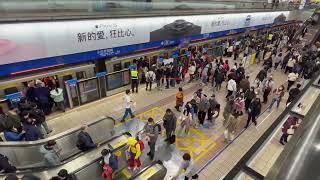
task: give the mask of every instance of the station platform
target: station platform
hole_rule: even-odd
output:
[[[184,137],[177,136],[175,147],[182,155],[185,151],[190,153],[195,164],[200,173],[200,179],[220,179],[231,170],[236,163],[265,131],[281,113],[285,108],[285,102],[288,96],[287,92],[280,105],[279,109],[274,108],[272,112],[265,111],[269,104],[263,105],[261,116],[257,119],[258,125],[255,127],[251,126],[245,130],[244,128],[248,115],[244,115],[239,118],[239,124],[235,134],[238,134],[232,142],[225,142],[223,133],[224,129],[222,125],[222,112],[225,105],[226,83],[224,82],[221,90],[217,92],[213,90],[211,86],[203,86],[198,82],[188,83],[182,85],[184,90],[184,101],[190,101],[195,91],[202,87],[204,91],[209,97],[215,93],[217,101],[221,104],[222,109],[219,117],[216,121],[215,127],[209,129],[203,128],[191,129],[189,135]],[[49,116],[48,125],[55,130],[52,135],[60,133],[69,129],[86,123],[105,115],[110,116],[118,120],[116,124],[116,129],[125,129],[129,132],[135,131],[136,126],[125,127],[128,125],[119,122],[124,112],[123,105],[123,99],[124,93],[121,93],[71,110],[66,112]],[[167,108],[174,109],[175,103],[175,95],[177,88],[164,89],[160,91],[154,88],[152,91],[145,91],[145,85],[139,86],[139,93],[132,94],[132,98],[136,105],[134,109],[135,121],[139,121],[146,122],[149,117],[153,118],[157,121],[161,120]],[[286,84],[287,76],[281,70],[277,70],[270,73],[275,81],[275,87]],[[253,82],[257,74],[261,70],[261,65],[257,64],[253,64],[246,67],[246,72],[250,77],[250,82]],[[275,153],[278,149],[282,149],[281,145],[275,142],[275,151],[268,151],[268,153]],[[155,159],[164,160],[157,153]],[[178,118],[181,114],[174,110]],[[157,152],[161,149],[158,145]],[[127,122],[133,121],[130,118]],[[179,130],[179,124],[176,129]],[[235,61],[230,60],[231,63]]]

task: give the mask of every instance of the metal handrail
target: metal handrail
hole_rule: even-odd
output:
[[[63,132],[49,137],[47,138],[34,141],[10,141],[0,142],[0,148],[3,147],[14,147],[19,146],[24,147],[29,146],[36,146],[44,144],[50,140],[56,140],[68,135],[72,134],[80,130],[82,126],[83,125],[81,125]],[[114,118],[107,116],[103,116],[93,121],[86,125],[91,126],[105,120],[109,119],[113,121],[114,121],[114,125],[116,121]]]

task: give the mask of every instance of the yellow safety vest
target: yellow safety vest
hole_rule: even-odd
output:
[[[138,79],[138,71],[134,70],[131,70],[130,74],[131,72],[131,79]]]
[[[273,34],[269,34],[268,36],[268,40],[270,40],[271,41],[273,37]]]

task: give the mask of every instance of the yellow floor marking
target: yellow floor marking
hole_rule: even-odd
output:
[[[216,145],[215,141],[209,148],[205,149],[205,151],[201,153],[198,157],[196,157],[194,161],[196,162],[202,158],[204,156],[216,146]]]
[[[131,176],[127,169],[124,169],[120,172],[128,179],[131,177]]]

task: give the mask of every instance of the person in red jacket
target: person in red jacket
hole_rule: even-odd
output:
[[[289,135],[293,135],[291,134],[289,134],[288,131],[290,129],[295,129],[299,126],[298,121],[299,119],[295,117],[291,116],[290,116],[283,125],[282,129],[282,133],[283,133],[281,137],[279,142],[281,143],[279,144],[285,145],[286,142],[287,144],[287,139]]]

